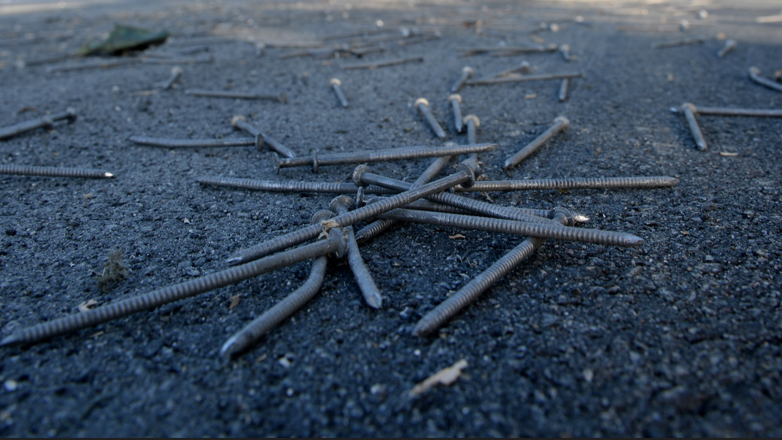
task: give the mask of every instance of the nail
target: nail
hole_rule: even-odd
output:
[[[313,261],[309,276],[305,283],[281,301],[265,312],[227,340],[219,351],[221,355],[229,357],[244,351],[266,334],[312,299],[318,292],[322,286],[327,265],[327,256],[320,256]],[[333,216],[332,211],[321,211],[312,216],[311,224],[319,224]]]
[[[182,68],[178,66],[176,66],[172,68],[170,78],[163,84],[162,89],[166,90],[170,89],[174,82],[175,82],[182,76],[183,72]]]
[[[750,79],[757,83],[769,88],[773,89],[777,91],[782,91],[782,85],[775,82],[767,79],[760,76],[760,70],[755,67],[750,67],[748,72]]]
[[[553,43],[546,46],[542,46],[531,48],[510,48],[510,50],[500,51],[496,52],[491,55],[493,57],[505,57],[514,56],[525,53],[532,53],[555,52],[559,46]]]
[[[194,57],[181,57],[169,58],[147,59],[143,59],[143,63],[146,64],[164,65],[169,64],[209,64],[214,62],[214,58],[208,54],[204,56]]]
[[[347,254],[349,265],[361,292],[367,304],[371,307],[377,309],[382,308],[382,297],[372,277],[361,256],[352,226],[348,226],[343,229],[347,237],[348,254]],[[349,213],[349,207],[353,205],[353,200],[349,197],[343,195],[332,200],[329,209],[339,215],[343,215]]]
[[[685,45],[698,44],[702,44],[705,40],[699,36],[698,38],[692,38],[684,39],[668,42],[657,43],[652,45],[652,49],[656,49],[676,47]]]
[[[421,62],[425,61],[423,57],[414,57],[410,58],[406,58],[390,60],[381,61],[370,63],[360,64],[341,66],[342,70],[363,69],[373,69],[383,67],[391,66],[413,62]]]
[[[569,45],[565,44],[562,44],[564,45],[559,46],[559,51],[565,61],[570,62],[571,60],[570,49]]]
[[[208,185],[237,188],[259,191],[291,193],[319,193],[342,194],[350,194],[355,193],[356,189],[355,185],[351,183],[302,182],[300,181],[267,181],[251,179],[232,178],[222,177],[216,177],[212,178],[199,178],[197,182],[203,185]],[[370,194],[397,194],[398,192],[384,188],[374,187],[365,188],[365,191]]]
[[[406,205],[414,201],[445,190],[459,184],[474,182],[476,173],[480,175],[480,169],[474,167],[470,164],[461,165],[458,172],[437,181],[426,184],[387,198],[380,202],[365,206],[318,225],[308,226],[268,241],[237,252],[227,260],[227,264],[236,264],[254,260],[314,238],[326,230],[333,228],[342,228],[367,219],[376,217],[381,213]],[[354,172],[354,181],[368,167],[359,165]]]
[[[504,166],[505,170],[516,166],[532,154],[545,143],[555,135],[568,129],[570,125],[570,121],[565,116],[560,116],[554,119],[554,123],[551,127],[529,144],[506,160]]]
[[[503,77],[519,72],[524,73],[530,73],[532,69],[528,61],[523,61],[519,66],[511,69],[508,69],[488,75],[482,77],[477,80],[480,81],[494,78]]]
[[[100,170],[77,168],[45,167],[35,166],[0,165],[0,174],[53,177],[91,178],[111,178],[115,176],[112,173]]]
[[[567,100],[568,90],[570,82],[570,78],[565,78],[561,80],[561,81],[559,93],[559,102],[563,102]]]
[[[462,115],[461,114],[460,104],[462,103],[462,99],[460,95],[456,94],[452,94],[448,98],[452,106],[455,122],[455,127],[457,132],[461,132],[463,127]]]
[[[211,91],[194,89],[184,91],[186,95],[201,97],[226,98],[237,99],[262,100],[274,100],[284,104],[288,104],[286,92],[283,92],[278,95],[270,95],[254,94],[235,92]]]
[[[434,148],[422,146],[404,147],[393,149],[329,155],[280,159],[278,163],[278,168],[283,168],[312,165],[315,172],[321,166],[400,160],[416,159],[429,157],[450,156],[480,152],[492,151],[497,148],[497,144],[476,144],[474,145],[458,145],[446,147]]]
[[[555,74],[523,75],[524,76],[512,76],[472,81],[468,81],[466,85],[486,85],[519,82],[523,82],[547,80],[582,77],[582,73],[557,73]]]
[[[278,141],[272,138],[247,122],[245,117],[241,116],[235,116],[230,124],[234,127],[256,137],[256,147],[261,151],[264,144],[268,146],[282,156],[288,158],[292,158],[296,156],[295,153]]]
[[[685,116],[687,121],[696,144],[699,150],[703,151],[707,150],[707,145],[704,138],[697,121],[695,114],[697,110],[693,104],[689,103],[682,104],[682,110]]]
[[[724,47],[718,53],[718,57],[722,58],[723,57],[731,51],[737,47],[737,43],[734,39],[730,39],[728,40],[727,40]]]
[[[87,62],[83,63],[49,67],[45,70],[49,73],[53,73],[74,71],[98,68],[106,69],[123,65],[132,64],[141,62],[141,58],[122,58],[109,61]]]
[[[718,107],[704,107],[691,105],[693,113],[700,115],[732,116],[743,117],[782,117],[782,110],[766,109],[742,109]]]
[[[132,136],[128,139],[136,144],[143,145],[170,148],[198,148],[221,147],[244,146],[252,146],[256,145],[256,139],[252,138],[238,138],[216,139],[173,139],[157,138],[145,136]]]
[[[679,179],[667,176],[636,177],[627,177],[573,178],[549,179],[523,180],[489,181],[478,181],[470,189],[463,189],[459,187],[453,189],[458,192],[482,192],[505,191],[544,190],[597,189],[628,188],[650,188],[675,186],[679,183]]]
[[[468,115],[462,120],[467,127],[468,144],[473,142],[477,142],[476,130],[480,127],[480,121],[478,117],[474,115]],[[477,161],[478,159],[476,152],[469,155],[469,159]]]
[[[39,118],[9,126],[0,128],[0,140],[4,140],[22,133],[40,128],[51,127],[55,121],[66,119],[71,123],[76,120],[77,116],[76,111],[70,107],[65,112],[59,113],[52,115]]]
[[[335,92],[343,107],[343,108],[347,108],[349,104],[341,88],[341,82],[338,78],[334,78],[330,80],[330,84]]]
[[[508,46],[504,47],[481,47],[465,49],[458,49],[461,52],[460,57],[470,56],[488,53],[497,53],[513,55],[517,54],[526,53],[552,52],[557,50],[557,44],[550,44],[546,46],[539,45],[533,46],[518,46],[512,47]]]
[[[446,136],[442,128],[432,114],[430,109],[428,100],[424,98],[418,98],[415,102],[415,106],[424,116],[431,128],[439,139],[443,140]]]
[[[474,72],[471,67],[467,66],[462,69],[461,75],[458,80],[454,83],[450,89],[452,93],[457,93],[460,89],[466,82],[470,78],[473,76]]]
[[[96,325],[160,306],[245,280],[272,271],[335,252],[340,256],[344,254],[346,247],[345,238],[339,230],[329,231],[328,239],[310,244],[256,261],[210,274],[190,281],[178,284],[87,311],[46,322],[18,332],[0,341],[0,346],[23,343],[28,344]]]

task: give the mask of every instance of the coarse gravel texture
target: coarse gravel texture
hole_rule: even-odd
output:
[[[627,249],[550,241],[434,336],[420,339],[409,334],[417,320],[524,239],[520,237],[400,223],[362,247],[362,255],[385,299],[381,311],[366,307],[345,260],[331,260],[320,295],[235,360],[218,357],[224,340],[303,283],[311,265],[306,263],[33,346],[0,348],[0,436],[781,436],[782,384],[780,293],[780,201],[782,120],[700,116],[709,151],[697,151],[683,116],[668,109],[683,104],[779,109],[782,94],[750,82],[746,69],[756,65],[767,78],[781,67],[782,24],[756,24],[755,17],[780,13],[772,2],[714,0],[703,6],[681,0],[664,3],[602,2],[312,1],[123,2],[18,14],[0,5],[0,126],[75,107],[80,119],[0,142],[1,164],[99,168],[117,174],[112,180],[0,176],[0,335],[79,311],[77,306],[91,300],[104,304],[219,270],[234,251],[309,224],[310,215],[329,206],[330,195],[266,193],[200,186],[195,179],[208,176],[350,182],[351,166],[273,170],[272,154],[247,147],[171,150],[131,144],[129,135],[181,138],[242,137],[229,124],[239,114],[299,154],[440,145],[412,104],[424,96],[452,142],[467,142],[453,130],[448,95],[463,66],[471,65],[479,76],[530,61],[535,73],[580,71],[564,104],[557,101],[558,81],[464,87],[462,110],[481,119],[478,141],[498,143],[498,151],[481,155],[486,179],[666,175],[682,179],[678,186],[668,189],[540,191],[466,195],[506,206],[567,207],[590,217],[589,227],[634,233],[646,241],[639,248]],[[376,26],[379,19],[385,27],[441,32],[441,39],[405,46],[383,42],[388,51],[355,59],[277,58],[296,50],[267,46],[260,57],[248,41],[209,45],[214,64],[185,65],[183,78],[169,91],[153,86],[169,77],[171,65],[140,65],[49,74],[46,65],[15,69],[15,61],[67,52],[111,29],[115,22],[171,31],[179,40],[211,34],[289,44]],[[537,43],[569,43],[574,60],[566,63],[558,53],[495,58],[487,55],[458,58],[458,48]],[[572,125],[509,173],[501,169],[505,159],[544,131],[558,115],[567,115]],[[286,93],[291,103],[186,97],[186,88]],[[416,398],[407,397],[415,384],[462,359],[469,365],[450,387],[436,387]],[[428,165],[426,160],[371,165],[372,171],[412,182]],[[111,252],[121,251],[129,275],[103,290],[98,286]],[[372,70],[340,70],[341,64],[423,55],[426,61]],[[706,43],[653,51],[651,44],[701,34]],[[343,110],[328,83],[338,77],[351,106]],[[721,34],[739,41],[738,48],[720,60]],[[559,31],[537,31],[540,22],[557,23]],[[677,31],[682,18],[691,22],[688,34]]]

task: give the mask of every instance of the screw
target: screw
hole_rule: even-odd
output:
[[[377,309],[382,308],[382,297],[372,277],[361,256],[360,252],[352,226],[348,226],[343,229],[347,236],[348,256],[348,262],[355,279],[366,302],[371,307]],[[353,200],[349,197],[343,195],[332,200],[330,205],[330,209],[337,214],[341,215],[349,213],[349,207],[353,205]]]
[[[219,147],[242,146],[249,146],[256,145],[256,139],[250,138],[208,139],[171,139],[157,138],[145,136],[131,136],[129,140],[137,144],[151,146],[171,148],[196,148]]]
[[[143,64],[154,64],[158,65],[175,64],[209,64],[214,62],[213,56],[205,55],[206,56],[190,57],[160,58],[154,59],[143,59]]]
[[[475,180],[475,175],[480,173],[480,169],[468,164],[460,165],[460,171],[437,181],[416,187],[410,190],[387,198],[380,202],[362,207],[318,225],[308,226],[268,241],[240,251],[227,260],[227,264],[238,264],[254,260],[314,238],[318,236],[325,229],[342,228],[367,219],[375,217],[381,213],[406,205],[414,201],[445,190],[459,184],[466,183],[470,186]],[[361,173],[365,166],[359,166],[354,173],[354,181]]]
[[[267,95],[243,93],[233,92],[200,90],[196,89],[185,90],[186,95],[202,97],[225,98],[238,99],[261,100],[275,100],[283,104],[288,104],[286,92],[283,92],[276,96],[274,95]]]
[[[559,47],[559,51],[565,61],[570,62],[571,60],[570,49],[569,45],[565,44],[564,44],[560,46]]]
[[[766,109],[742,109],[718,107],[706,107],[694,106],[693,104],[689,104],[692,110],[695,114],[702,115],[728,116],[749,117],[782,117],[782,110]],[[672,111],[678,112],[678,109],[672,107]]]
[[[777,91],[782,91],[782,85],[775,82],[769,80],[760,76],[760,70],[755,67],[750,67],[748,72],[750,79],[757,83],[769,88],[773,89]]]
[[[294,249],[256,261],[210,274],[190,281],[170,286],[151,292],[77,314],[68,316],[34,326],[20,331],[0,341],[0,346],[22,343],[28,344],[93,326],[169,303],[232,284],[272,271],[335,252],[339,256],[344,255],[346,248],[345,238],[339,230],[329,231],[328,239]]]
[[[448,98],[452,106],[455,122],[455,127],[457,132],[461,132],[463,127],[463,122],[462,120],[460,104],[462,103],[462,97],[458,94],[452,94]]]
[[[420,98],[415,101],[415,107],[423,114],[431,128],[439,139],[444,140],[446,136],[445,133],[431,112],[428,100],[424,98]]]
[[[570,82],[570,78],[566,78],[561,80],[560,88],[559,93],[559,102],[563,102],[567,100],[568,90]]]
[[[59,113],[52,115],[39,118],[9,126],[0,128],[0,141],[28,131],[52,126],[54,122],[59,120],[68,119],[71,123],[76,120],[77,116],[75,110],[69,107],[65,112]]]
[[[470,144],[477,141],[476,131],[480,126],[480,121],[478,117],[474,115],[468,115],[463,119],[463,123],[467,126],[467,130],[468,144]],[[477,160],[477,153],[473,153],[469,155],[469,160]]]
[[[276,140],[249,124],[243,116],[234,116],[231,123],[232,126],[256,137],[256,147],[260,150],[265,143],[267,145],[272,149],[284,157],[289,158],[297,157],[291,150]]]
[[[501,47],[481,47],[466,49],[460,49],[463,53],[458,56],[462,57],[470,56],[488,53],[498,53],[502,56],[515,55],[524,53],[552,52],[557,50],[557,44],[550,44],[546,46],[539,45],[533,46]]]
[[[554,74],[542,74],[534,75],[510,76],[498,78],[494,78],[482,80],[468,81],[466,85],[486,85],[507,83],[516,82],[522,82],[572,78],[582,77],[582,73],[558,73]]]
[[[0,165],[0,174],[35,176],[56,177],[89,178],[111,178],[115,176],[112,173],[99,170],[76,168],[45,167],[35,166]]]
[[[106,69],[118,66],[142,62],[140,58],[122,58],[109,61],[90,62],[68,65],[50,67],[46,69],[47,73],[55,73],[90,69],[95,68],[99,68]]]
[[[356,188],[354,184],[344,183],[311,182],[291,181],[267,181],[252,179],[217,177],[212,178],[208,177],[198,179],[198,183],[205,185],[239,188],[258,191],[296,193],[320,193],[343,194],[350,194],[355,192]],[[399,192],[383,188],[376,187],[372,187],[366,188],[366,192],[372,194],[396,194]]]
[[[546,46],[540,46],[532,48],[504,48],[511,50],[500,51],[492,54],[491,57],[505,57],[514,56],[525,53],[532,53],[555,52],[559,46],[553,43]]]
[[[523,180],[489,181],[478,181],[470,189],[463,189],[459,187],[454,188],[455,191],[464,192],[518,191],[525,190],[601,189],[618,188],[644,188],[667,187],[675,186],[679,183],[679,179],[666,176],[651,176],[651,177],[577,178],[549,179]]]
[[[349,104],[341,88],[341,82],[338,78],[334,78],[330,80],[330,84],[335,92],[343,107],[344,108],[348,108]]]
[[[413,57],[411,58],[406,58],[374,62],[370,63],[341,66],[342,70],[363,69],[374,69],[382,67],[392,66],[402,64],[413,62],[423,62],[425,58],[421,57]]]
[[[505,170],[514,167],[531,155],[547,141],[560,132],[566,131],[570,127],[570,122],[565,116],[560,116],[554,119],[554,123],[551,127],[529,144],[506,160],[504,166]]]
[[[418,146],[365,152],[326,155],[320,156],[316,155],[309,157],[298,157],[278,160],[277,168],[284,168],[311,165],[316,172],[320,166],[350,164],[385,161],[415,159],[430,157],[461,155],[476,152],[486,152],[497,149],[497,144],[476,144],[474,145],[458,145],[446,147],[434,148]]]
[[[470,78],[473,76],[474,72],[471,67],[463,67],[460,78],[454,83],[450,89],[452,93],[457,93],[466,82]]]
[[[696,144],[699,150],[703,151],[707,150],[707,145],[704,138],[697,121],[695,114],[697,110],[693,104],[689,103],[682,104],[682,110],[686,118],[692,134]]]
[[[170,78],[163,84],[162,89],[166,90],[170,89],[174,82],[175,82],[182,76],[183,72],[182,68],[178,66],[176,66],[172,68]]]
[[[635,247],[643,244],[643,239],[632,234],[612,231],[566,227],[552,222],[550,224],[532,223],[521,221],[436,212],[408,210],[399,208],[379,215],[380,218],[403,221],[478,230],[508,234],[573,241],[596,244],[627,247]]]
[[[521,73],[530,73],[532,70],[530,65],[528,61],[523,61],[519,66],[511,69],[507,69],[496,73],[484,76],[478,79],[480,81],[493,78],[504,77],[520,72]]]
[[[730,39],[728,40],[727,40],[724,47],[717,53],[718,57],[722,58],[726,55],[731,51],[737,47],[737,43],[734,39]]]
[[[692,38],[684,39],[668,42],[657,43],[652,45],[652,49],[656,49],[676,47],[685,45],[698,44],[702,44],[705,40],[701,37],[696,38]]]
[[[327,256],[320,256],[313,261],[309,277],[305,283],[289,295],[228,339],[221,348],[220,354],[229,357],[246,349],[255,342],[263,335],[267,333],[313,298],[321,288],[325,275],[327,260]],[[334,215],[331,211],[320,211],[312,217],[312,224],[318,224]]]
[[[446,322],[471,303],[534,252],[546,240],[539,238],[530,237],[525,240],[458,291],[419,320],[412,333],[417,336],[425,336],[440,328]],[[566,222],[565,216],[560,214],[554,219],[562,223]]]

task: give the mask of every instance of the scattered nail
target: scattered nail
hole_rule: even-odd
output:
[[[679,183],[679,179],[672,177],[664,176],[634,177],[624,177],[574,178],[544,179],[494,181],[478,181],[469,189],[457,187],[453,190],[459,192],[481,192],[504,191],[537,190],[591,189],[630,188],[650,188],[675,186]]]
[[[532,154],[547,141],[557,134],[568,129],[570,125],[570,121],[565,116],[560,116],[554,119],[554,124],[550,128],[529,144],[506,160],[504,166],[505,170],[516,166]]]
[[[780,84],[762,77],[760,75],[760,70],[755,67],[750,67],[748,71],[749,76],[751,80],[768,88],[778,91],[782,91],[782,84]]]
[[[341,82],[338,78],[334,78],[330,80],[330,84],[335,92],[343,107],[344,108],[348,108],[349,104],[341,88]]]
[[[734,39],[730,39],[728,40],[727,40],[724,47],[718,53],[718,57],[722,58],[723,57],[728,53],[737,47],[737,43]]]
[[[418,98],[415,102],[415,107],[423,114],[429,125],[436,135],[436,136],[442,140],[445,139],[446,136],[444,131],[432,114],[428,100],[424,98]]]
[[[570,78],[564,78],[561,80],[560,87],[558,97],[560,102],[563,102],[567,100],[570,81],[571,81]]]
[[[559,51],[562,56],[564,60],[568,62],[571,61],[570,49],[569,45],[565,44],[559,46]]]
[[[701,37],[693,38],[684,39],[668,42],[657,43],[652,45],[652,49],[656,49],[676,47],[686,45],[699,44],[704,43],[705,39]]]
[[[463,122],[462,118],[460,105],[462,102],[462,97],[457,94],[453,94],[448,97],[451,104],[454,115],[455,124],[455,128],[457,132],[461,132],[463,127]]]
[[[390,60],[379,61],[370,63],[349,65],[340,66],[343,70],[364,69],[372,69],[391,66],[403,64],[413,62],[423,62],[425,58],[421,57],[412,57],[410,58],[406,58]]]
[[[471,81],[466,82],[469,85],[485,85],[518,82],[538,81],[581,77],[582,73],[558,73],[556,74],[543,74],[533,75],[511,76],[481,80]]]
[[[453,84],[451,88],[451,92],[454,93],[458,92],[460,88],[464,85],[467,80],[473,76],[474,72],[471,67],[464,67],[461,74],[460,78]]]
[[[50,116],[46,116],[28,121],[19,123],[11,126],[0,128],[0,140],[7,139],[25,132],[41,128],[51,127],[55,121],[67,119],[71,123],[76,120],[77,116],[76,111],[69,107],[65,112],[55,114]]]
[[[268,95],[220,91],[211,91],[196,89],[186,90],[185,94],[193,96],[203,97],[224,98],[238,99],[259,100],[274,100],[287,105],[287,96],[285,92],[283,92],[278,95]]]
[[[284,157],[288,158],[292,158],[296,156],[295,153],[278,141],[272,138],[247,122],[245,116],[234,116],[231,125],[235,128],[243,131],[255,137],[256,142],[255,144],[259,151],[262,151],[263,145],[267,145],[272,149]]]
[[[111,178],[115,175],[105,171],[99,170],[76,168],[50,167],[30,166],[0,165],[0,174],[19,175],[33,176],[56,177],[89,178]]]
[[[183,72],[182,68],[178,66],[174,66],[171,71],[171,75],[167,81],[163,84],[162,89],[166,90],[170,89],[174,82],[175,82],[182,76]]]
[[[157,138],[145,136],[131,136],[129,140],[137,144],[151,146],[170,148],[202,148],[221,147],[244,146],[255,146],[257,141],[253,138],[238,138],[216,139],[173,139]]]
[[[695,114],[697,110],[694,105],[689,103],[682,104],[682,110],[686,118],[692,134],[696,144],[699,150],[704,151],[708,148],[704,138],[696,119]]]

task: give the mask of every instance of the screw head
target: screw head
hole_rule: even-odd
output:
[[[318,224],[325,220],[326,220],[334,216],[333,212],[329,210],[322,210],[317,212],[312,216],[311,221],[312,224]]]
[[[469,177],[468,181],[461,184],[463,188],[471,188],[475,183],[477,175],[478,177],[481,173],[481,169],[477,161],[473,160],[466,160],[454,166],[460,171],[463,171],[467,173]]]
[[[173,75],[180,75],[183,73],[183,69],[181,67],[177,66],[176,66],[172,68],[171,73]]]
[[[563,52],[566,52],[570,50],[570,49],[569,45],[565,44],[563,44],[559,46],[559,50]]]
[[[348,209],[354,205],[354,201],[351,197],[344,195],[336,197],[330,202],[329,209],[333,212],[338,212],[338,209],[340,206]]]
[[[281,92],[278,98],[279,102],[283,104],[287,104],[288,102],[287,94],[285,92]]]
[[[430,105],[428,100],[424,98],[418,98],[415,102],[415,107],[417,107],[421,104],[425,105],[427,108]]]
[[[75,109],[69,106],[66,110],[67,116],[69,123],[75,122],[77,118],[77,114]]]
[[[463,70],[461,71],[469,77],[471,77],[474,73],[474,71],[471,67],[467,66],[462,69]]]
[[[697,113],[697,109],[695,105],[691,103],[683,103],[681,107],[683,111],[686,108],[691,109],[689,110],[693,113]]]
[[[462,101],[462,97],[458,94],[453,94],[449,96],[448,100],[450,101],[457,100],[461,105]]]
[[[361,175],[366,172],[369,172],[369,167],[366,165],[358,165],[354,170],[352,177],[354,184],[358,187],[365,187],[368,186],[361,181]]]
[[[761,74],[760,70],[758,68],[754,67],[750,67],[748,70],[749,74],[752,75],[757,76]]]
[[[341,82],[338,78],[334,78],[330,80],[330,85],[336,85],[341,86],[342,83]]]
[[[244,116],[238,115],[236,116],[234,116],[231,121],[231,126],[235,128],[237,123],[241,120],[246,122],[246,118]]]
[[[468,115],[463,118],[463,122],[466,126],[469,121],[473,121],[475,125],[476,130],[480,127],[480,121],[478,117],[474,115]]]
[[[570,126],[570,122],[568,118],[564,116],[557,116],[559,117],[555,118],[555,123],[560,122],[564,124],[563,132],[568,130]]]

